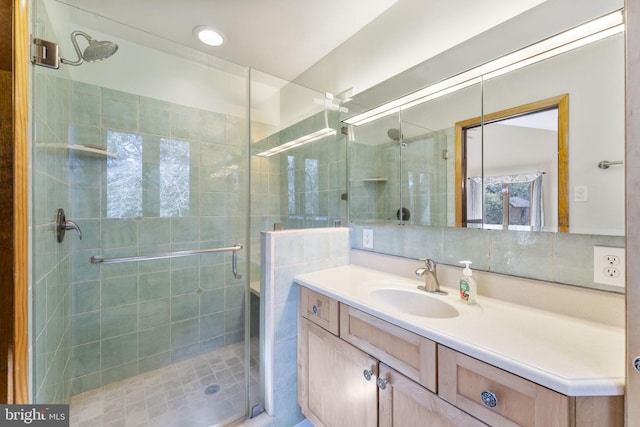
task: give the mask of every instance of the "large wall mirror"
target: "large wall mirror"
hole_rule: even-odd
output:
[[[350,134],[350,170],[349,209],[350,221],[357,223],[395,222],[414,225],[522,229],[600,235],[622,236],[624,232],[624,168],[620,162],[624,157],[624,38],[621,32],[600,40],[498,76],[484,76],[476,82],[408,108],[399,108],[392,114],[352,127]],[[505,224],[487,218],[486,212],[470,214],[469,181],[474,178],[482,190],[474,200],[492,198],[500,221],[511,207],[511,219]],[[539,222],[540,203],[531,198],[534,193],[544,201],[544,223]],[[501,194],[510,190],[511,194],[523,196],[503,204]],[[544,186],[540,196],[534,180],[541,175]],[[525,223],[516,223],[515,218],[529,210]],[[463,157],[459,147],[472,140]],[[547,122],[556,122],[555,129],[541,123],[543,118]],[[504,177],[513,181],[511,187]],[[556,152],[543,155],[549,149]],[[456,152],[456,133],[459,146]]]

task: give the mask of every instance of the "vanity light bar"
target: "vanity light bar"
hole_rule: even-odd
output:
[[[344,121],[345,123],[358,126],[398,112],[478,83],[484,79],[489,79],[514,70],[540,61],[624,31],[623,16],[622,11],[620,10],[574,28],[515,52],[504,56],[412,93],[357,115]]]
[[[257,154],[257,156],[268,157],[293,148],[318,140],[327,136],[336,135],[337,131],[332,128],[326,127],[310,134],[301,137],[286,143],[280,145],[265,151]]]
[[[483,76],[484,80],[490,79],[541,61],[566,52],[586,45],[624,31],[624,24],[619,24],[619,25],[574,41],[564,45],[539,54],[533,57],[527,58],[487,74]]]

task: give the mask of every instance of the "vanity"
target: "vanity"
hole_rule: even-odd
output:
[[[485,277],[478,278],[480,292],[477,305],[471,307],[459,301],[457,290],[450,287],[458,269],[450,267],[441,275],[440,284],[449,295],[432,295],[416,289],[422,282],[404,274],[408,266],[419,267],[418,261],[404,260],[396,271],[380,271],[379,266],[387,264],[392,257],[374,259],[371,266],[354,264],[352,255],[352,264],[296,276],[298,287],[298,401],[304,415],[316,426],[567,426],[622,426],[624,397],[624,329],[618,325],[574,316],[569,308],[569,314],[491,297],[490,285]]]

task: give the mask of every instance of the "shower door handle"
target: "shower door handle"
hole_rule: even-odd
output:
[[[235,251],[232,251],[232,271],[234,276],[236,280],[240,280],[242,278],[242,274],[238,273],[237,266],[237,251],[233,250]],[[242,249],[242,245],[238,243],[236,246],[239,246],[241,250]]]

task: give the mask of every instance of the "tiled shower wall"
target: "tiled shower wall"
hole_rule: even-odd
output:
[[[70,238],[58,244],[53,225],[58,207],[69,211],[69,177],[67,165],[68,151],[63,147],[67,142],[71,87],[64,70],[50,70],[35,66],[32,76],[32,97],[39,99],[34,105],[32,115],[33,137],[31,149],[31,197],[32,203],[30,223],[31,255],[32,262],[29,293],[30,299],[30,339],[32,359],[31,381],[31,400],[40,403],[67,403],[70,397],[71,387],[71,302],[72,298],[71,283],[71,247]],[[49,39],[53,39],[53,32],[47,15],[40,2],[34,2],[32,12],[38,25],[34,30],[34,36]]]
[[[447,150],[447,136],[438,132],[431,132],[407,139],[402,148],[402,201],[398,183],[400,147],[396,141],[372,146],[370,141],[359,141],[357,132],[355,141],[349,145],[350,169],[350,183],[349,206],[351,221],[366,222],[397,221],[397,211],[400,205],[409,210],[410,215],[407,224],[433,225],[447,224],[447,170],[449,160],[445,158]]]
[[[35,402],[58,403],[67,402],[70,396],[71,342],[71,247],[70,238],[58,244],[53,225],[58,207],[69,211],[69,191],[67,161],[67,150],[61,147],[66,143],[68,130],[67,122],[70,98],[70,84],[68,80],[56,77],[48,70],[35,69],[33,77],[33,91],[40,101],[35,104],[33,115],[34,126],[32,172],[33,185],[32,204],[32,255],[33,265],[30,283],[31,313],[31,340],[33,359],[32,398]]]
[[[95,266],[88,261],[91,256],[120,257],[193,249],[216,248],[245,242],[247,201],[246,122],[242,119],[80,83],[73,83],[70,92],[70,143],[101,147],[118,151],[117,146],[107,142],[108,138],[128,141],[128,152],[119,151],[116,159],[73,152],[70,159],[71,203],[72,218],[82,227],[83,240],[71,234],[74,244],[72,257],[73,283],[73,372],[72,393],[78,393],[181,360],[244,339],[244,283],[231,275],[231,253],[223,253],[159,260]],[[136,178],[129,182],[117,165],[130,161]],[[132,189],[140,179],[144,185],[138,190]],[[170,164],[178,156],[182,163]]]

